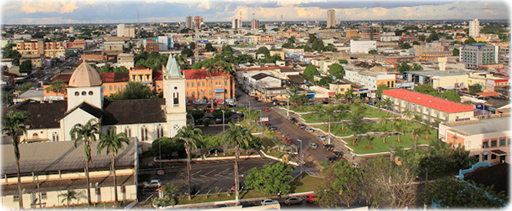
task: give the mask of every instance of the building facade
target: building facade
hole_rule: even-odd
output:
[[[471,45],[464,45],[460,50],[459,60],[466,65],[466,68],[471,69],[476,69],[479,65],[483,65],[496,64],[498,59],[498,55],[497,50],[500,47],[487,45],[483,44],[478,43]]]
[[[376,50],[377,46],[377,41],[358,41],[350,40],[350,53],[354,54],[355,53],[367,53],[371,50]]]
[[[122,66],[128,69],[129,70],[134,67],[134,55],[132,54],[128,54],[122,53],[117,56],[117,65],[118,67]]]
[[[183,70],[185,76],[186,82],[186,98],[187,102],[191,103],[201,101],[205,99],[210,100],[214,100],[218,102],[223,102],[228,99],[234,99],[235,91],[235,79],[231,74],[227,73],[219,73],[215,72],[210,75],[205,70],[201,69],[192,69],[188,70]]]
[[[335,10],[331,10],[333,9],[327,11],[327,28],[336,27],[335,16]]]
[[[193,22],[192,16],[186,16],[186,20],[185,27],[191,29],[192,29],[192,20]]]
[[[478,19],[473,19],[473,21],[469,21],[469,36],[475,38],[479,37],[480,35],[480,23]]]

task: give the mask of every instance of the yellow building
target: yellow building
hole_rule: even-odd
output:
[[[33,42],[20,42],[16,43],[16,46],[13,46],[12,50],[15,50],[19,52],[22,56],[25,55],[36,55],[43,56],[51,58],[64,57],[65,55],[65,49],[61,42],[45,42],[41,40]]]

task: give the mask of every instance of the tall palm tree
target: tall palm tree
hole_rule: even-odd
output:
[[[100,140],[97,147],[98,155],[100,155],[102,150],[106,149],[107,154],[111,154],[111,170],[113,174],[114,182],[115,201],[114,202],[117,207],[118,200],[117,181],[115,167],[115,158],[117,157],[118,151],[124,149],[123,143],[129,145],[130,141],[125,133],[117,133],[116,127],[112,127],[109,134],[105,134],[101,133],[100,136]]]
[[[234,146],[235,146],[235,164],[234,168],[235,174],[235,191],[236,195],[235,196],[236,203],[238,206],[239,190],[239,176],[238,167],[239,153],[239,149],[241,144],[248,146],[249,144],[253,139],[252,135],[251,135],[250,131],[243,127],[239,126],[235,126],[234,124],[230,123],[229,124],[230,129],[227,130],[223,135],[223,137],[226,141],[228,143]]]
[[[18,191],[19,199],[19,208],[23,210],[23,201],[21,185],[20,170],[20,159],[19,142],[20,144],[19,136],[27,132],[25,125],[30,121],[30,113],[26,112],[17,112],[9,111],[3,118],[3,126],[2,131],[7,133],[11,138],[13,145],[17,166]]]
[[[352,99],[354,94],[352,89],[348,89],[344,94],[345,98],[349,103],[350,105],[352,101]]]
[[[408,109],[404,111],[404,115],[406,119],[406,125],[409,125],[408,120],[409,117],[412,117],[412,112]]]
[[[87,195],[88,205],[91,205],[91,194],[89,184],[90,184],[89,171],[89,164],[91,161],[91,148],[92,142],[95,142],[100,133],[100,129],[101,127],[99,123],[98,124],[96,119],[91,119],[84,125],[79,123],[73,126],[70,132],[70,135],[75,138],[74,143],[75,148],[77,147],[77,143],[82,140],[84,141],[84,151],[86,156],[85,160],[86,164],[85,168],[85,172],[87,183]]]
[[[210,59],[203,67],[204,72],[209,75],[210,84],[213,79],[213,74],[228,73],[232,74],[232,67],[230,63],[217,59]],[[211,99],[211,105],[213,109],[213,101],[215,98],[213,95],[216,93],[212,93]],[[212,89],[213,91],[213,87],[211,87]]]
[[[76,200],[77,200],[81,197],[81,193],[73,190],[69,190],[65,193],[60,194],[58,195],[64,197],[61,201],[61,203],[64,203],[65,200],[67,203],[67,207],[69,207],[70,203],[73,199]]]
[[[177,135],[180,139],[184,141],[184,144],[185,150],[187,154],[187,163],[188,185],[188,197],[190,201],[191,199],[191,152],[192,148],[196,149],[203,139],[201,130],[197,128],[194,128],[190,125],[186,125],[178,131]]]

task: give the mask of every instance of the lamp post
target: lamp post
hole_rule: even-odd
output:
[[[249,108],[248,106],[249,113],[248,126],[250,126],[251,119],[250,116],[251,113],[250,108],[250,102],[251,101],[247,100],[248,102]]]
[[[223,114],[223,135],[225,131],[225,110],[221,110]],[[224,138],[223,140],[223,150],[224,154],[226,150],[225,142]]]
[[[327,139],[328,137],[328,144],[331,144],[330,137],[331,130],[330,123],[330,119],[331,115],[327,116],[329,117],[329,125],[328,123],[329,129],[329,133]]]
[[[303,162],[304,154],[302,150],[302,141],[301,139],[297,139],[298,142],[300,142],[300,151],[301,155],[300,166],[300,170],[301,180],[302,178],[303,167],[302,169]]]

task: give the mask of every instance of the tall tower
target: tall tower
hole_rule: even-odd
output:
[[[327,13],[327,28],[334,27],[336,26],[335,21],[335,10],[328,10]]]
[[[192,16],[186,16],[186,22],[185,27],[191,29],[192,29]]]
[[[475,38],[475,37],[479,37],[480,36],[479,32],[480,34],[480,27],[479,29],[480,23],[478,19],[474,19],[473,21],[469,21],[469,36]]]
[[[242,13],[240,10],[240,16],[238,26],[238,28],[241,28],[239,29],[243,28],[242,17]]]
[[[176,135],[178,130],[186,125],[186,113],[185,90],[185,78],[179,69],[178,65],[174,56],[170,53],[167,64],[164,70],[162,71],[164,76],[164,89],[165,109],[167,125],[166,129],[168,135],[172,137]]]

